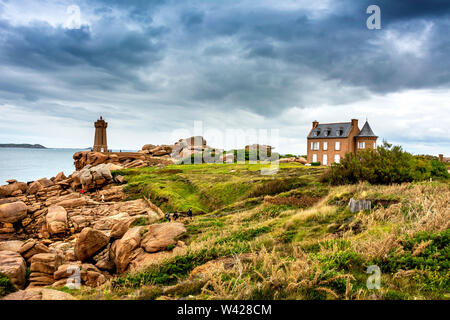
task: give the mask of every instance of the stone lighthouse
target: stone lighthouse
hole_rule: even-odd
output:
[[[98,120],[94,123],[95,127],[95,135],[93,151],[98,152],[106,152],[108,151],[107,146],[107,141],[106,130],[108,123],[103,120],[101,115],[99,120]]]

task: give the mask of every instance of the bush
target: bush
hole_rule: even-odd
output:
[[[438,160],[434,160],[434,159],[430,161],[431,167],[431,172],[432,176],[437,177],[449,178],[449,174],[446,165]]]
[[[402,150],[400,146],[393,146],[386,142],[375,150],[370,149],[358,151],[356,155],[351,153],[346,154],[345,158],[338,164],[333,164],[329,170],[323,175],[321,180],[335,185],[344,184],[353,184],[362,181],[366,181],[372,184],[389,184],[427,180],[431,178],[450,178],[450,177],[444,165],[438,161],[434,160],[428,160],[422,157],[417,157]]]
[[[1,273],[0,274],[0,297],[2,297],[8,295],[8,294],[16,291],[16,289],[15,287],[7,276]]]
[[[320,166],[321,164],[320,160],[319,162],[312,162],[310,163],[312,167],[313,166]]]
[[[407,237],[403,240],[401,242],[404,251],[401,255],[391,252],[385,259],[374,261],[374,264],[378,265],[386,272],[396,272],[400,269],[407,270],[417,269],[415,270],[440,271],[450,270],[450,262],[449,258],[450,254],[450,230],[446,230],[439,233],[421,232],[412,237]],[[423,249],[418,249],[423,245]]]

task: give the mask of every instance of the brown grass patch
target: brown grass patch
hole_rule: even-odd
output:
[[[263,201],[267,204],[284,205],[290,205],[300,207],[310,207],[314,205],[318,202],[319,202],[321,198],[319,197],[314,197],[307,195],[303,195],[299,197],[293,196],[284,197],[278,196],[274,197],[266,196]]]

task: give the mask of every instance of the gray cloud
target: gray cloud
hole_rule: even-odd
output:
[[[132,122],[148,123],[152,130],[171,130],[187,120],[198,119],[207,114],[210,120],[216,114],[232,123],[244,111],[264,119],[275,119],[292,108],[319,108],[325,105],[341,105],[367,99],[372,95],[393,93],[413,89],[450,88],[450,41],[447,36],[450,25],[450,2],[437,0],[427,1],[339,1],[323,12],[308,8],[278,9],[267,1],[257,7],[247,0],[233,5],[228,1],[96,1],[81,2],[80,7],[96,18],[76,30],[69,30],[39,19],[23,24],[12,23],[4,13],[7,7],[0,3],[0,89],[0,102],[62,118],[67,117],[77,122],[90,121],[100,113],[113,119],[126,119]],[[382,30],[372,31],[366,28],[366,7],[377,3],[382,9]]]

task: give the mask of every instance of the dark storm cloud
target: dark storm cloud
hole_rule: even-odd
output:
[[[349,85],[366,87],[372,91],[385,93],[410,88],[425,88],[448,83],[450,79],[450,72],[446,71],[450,66],[450,59],[444,59],[449,54],[443,51],[450,43],[447,37],[443,36],[448,25],[448,19],[427,19],[431,14],[444,15],[449,5],[445,5],[441,11],[433,10],[431,6],[425,6],[422,16],[419,11],[402,13],[402,7],[397,0],[397,9],[389,10],[389,5],[381,6],[382,18],[387,13],[388,18],[381,21],[390,23],[385,29],[377,31],[368,30],[365,25],[368,16],[365,12],[366,6],[354,6],[347,2],[348,6],[344,8],[338,7],[335,13],[318,19],[311,19],[299,12],[287,12],[264,10],[250,12],[246,14],[234,12],[207,18],[203,33],[194,37],[204,36],[207,40],[223,34],[223,25],[232,25],[235,29],[231,34],[236,35],[242,48],[247,51],[246,59],[265,58],[272,58],[284,63],[308,66],[312,72],[318,72],[326,79],[335,79]],[[423,51],[424,55],[419,57],[407,52],[398,52],[384,37],[388,31],[396,31],[400,34],[418,35],[425,29],[427,21],[434,22],[429,36],[435,41],[425,44],[438,50]],[[406,14],[418,18],[410,21],[404,19]]]
[[[130,96],[131,108],[143,110],[157,106],[172,109],[183,105],[190,108],[229,109],[244,109],[265,116],[271,116],[293,106],[304,107],[325,104],[340,104],[357,100],[369,93],[388,93],[409,89],[447,87],[450,81],[450,42],[448,38],[450,3],[446,1],[334,1],[329,11],[316,15],[309,9],[278,9],[274,6],[254,6],[248,1],[234,6],[228,1],[126,1],[96,0],[82,3],[81,9],[90,8],[97,18],[93,23],[76,30],[69,30],[40,21],[18,26],[4,19],[0,21],[0,66],[17,70],[35,71],[37,76],[45,78],[46,83],[37,85],[38,80],[21,82],[6,72],[0,84],[0,89],[9,99],[20,94],[22,99],[33,101],[47,98],[72,99],[68,92],[73,91],[81,98],[113,96],[125,93]],[[383,30],[366,29],[366,7],[377,3],[381,8]],[[403,48],[400,44],[415,41],[429,28],[417,49]],[[360,88],[350,94],[347,88]],[[128,24],[136,24],[138,28],[131,28]],[[398,39],[406,35],[411,38]],[[123,14],[117,16],[117,9]]]
[[[204,19],[204,15],[202,12],[194,11],[186,11],[188,12],[183,12],[181,16],[181,20],[186,28],[189,30],[191,30],[197,26],[202,24]]]
[[[104,19],[95,27],[103,27],[99,34],[94,34],[88,26],[83,26],[79,29],[65,29],[61,27],[55,28],[44,22],[37,22],[30,25],[15,27],[2,20],[1,25],[6,35],[1,41],[2,47],[1,51],[2,62],[43,71],[51,71],[63,67],[75,67],[81,65],[87,65],[93,68],[100,68],[110,73],[123,78],[135,78],[133,68],[137,68],[143,64],[152,64],[161,59],[160,52],[163,45],[153,42],[165,32],[161,29],[148,28],[140,32],[124,31],[115,19]]]

